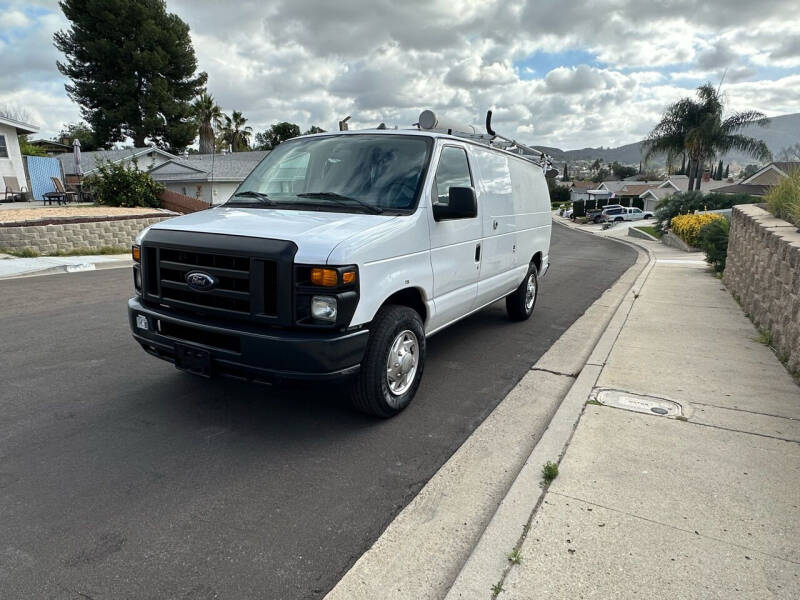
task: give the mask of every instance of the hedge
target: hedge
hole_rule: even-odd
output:
[[[700,232],[703,227],[714,221],[722,220],[726,220],[724,216],[716,213],[704,213],[702,214],[693,214],[679,215],[673,218],[670,223],[672,232],[679,237],[690,246],[695,247],[700,247]]]

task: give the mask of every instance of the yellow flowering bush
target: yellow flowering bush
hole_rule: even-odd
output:
[[[685,242],[689,245],[694,247],[698,247],[700,243],[699,233],[702,228],[709,223],[720,220],[725,220],[724,216],[714,213],[707,213],[703,214],[691,214],[679,215],[671,219],[671,230]]]

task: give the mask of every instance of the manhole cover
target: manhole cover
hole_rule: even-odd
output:
[[[604,405],[627,410],[643,413],[675,417],[683,414],[681,405],[673,401],[655,397],[647,396],[616,390],[600,390],[596,396],[596,400]]]

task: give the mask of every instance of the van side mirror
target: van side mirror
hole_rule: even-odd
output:
[[[472,187],[449,187],[449,205],[433,204],[433,213],[435,221],[468,218],[473,218],[477,216],[477,202],[475,191]]]

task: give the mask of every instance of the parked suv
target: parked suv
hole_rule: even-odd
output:
[[[472,313],[503,298],[511,320],[526,320],[534,310],[541,276],[548,270],[551,229],[550,202],[544,173],[547,166],[477,140],[447,134],[446,130],[381,130],[303,136],[280,144],[259,164],[225,205],[158,223],[138,235],[133,250],[136,295],[128,303],[132,335],[149,354],[174,363],[177,368],[204,376],[224,375],[253,380],[352,378],[352,398],[356,408],[385,418],[401,411],[415,395],[425,367],[426,338]]]

